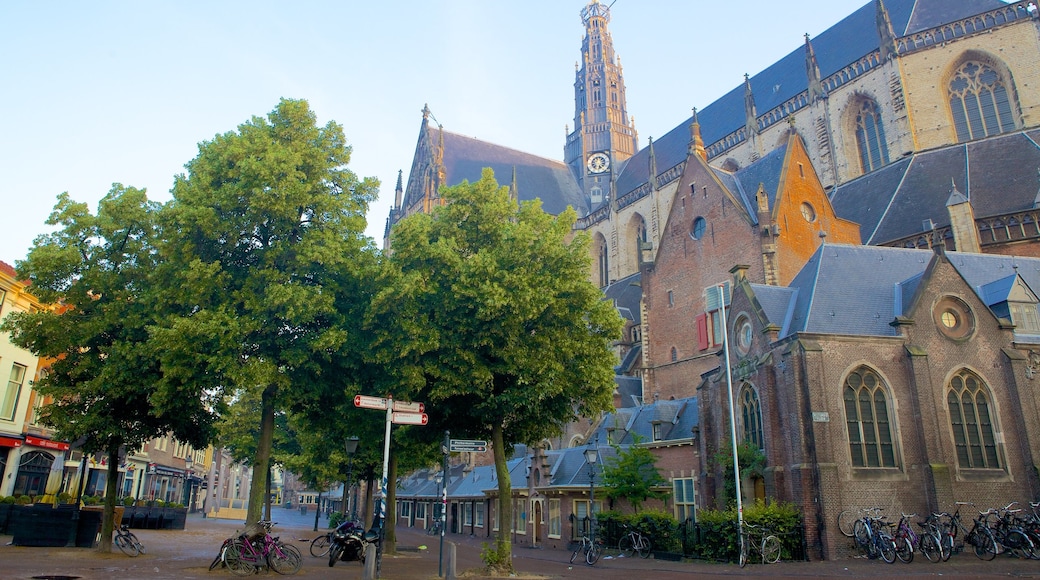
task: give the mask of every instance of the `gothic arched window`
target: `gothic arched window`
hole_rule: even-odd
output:
[[[863,173],[867,173],[889,163],[889,155],[883,127],[881,114],[876,102],[872,100],[864,99],[859,104],[855,119],[855,133],[857,146]]]
[[[762,417],[760,401],[756,389],[749,384],[745,384],[741,390],[740,399],[740,404],[743,426],[744,442],[753,444],[757,449],[764,449],[764,438],[762,424]]]
[[[948,96],[951,113],[959,142],[967,141],[1011,131],[1017,127],[1017,110],[1012,98],[1014,87],[1008,76],[989,64],[978,60],[970,60],[965,62],[956,69],[948,85]]]
[[[602,236],[597,235],[596,242],[597,261],[599,278],[599,285],[601,288],[607,286],[609,282],[609,272],[608,249],[606,241]]]
[[[951,379],[947,399],[959,468],[976,468],[997,469],[1001,468],[990,404],[985,387],[977,376],[969,371],[963,370]]]
[[[897,467],[894,440],[885,386],[878,374],[866,367],[860,367],[848,375],[845,381],[843,394],[852,465],[856,467]]]

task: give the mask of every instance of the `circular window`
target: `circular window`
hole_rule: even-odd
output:
[[[806,221],[811,223],[815,221],[817,216],[815,210],[812,205],[807,202],[803,202],[800,207],[801,214]]]
[[[693,222],[690,233],[691,238],[695,240],[700,240],[703,236],[705,232],[706,228],[706,220],[702,217],[698,216]]]
[[[740,316],[735,325],[735,332],[737,339],[737,346],[741,354],[746,354],[751,348],[753,337],[753,328],[749,319],[745,316]]]
[[[964,339],[969,337],[974,330],[974,317],[968,305],[958,298],[951,296],[944,296],[938,300],[933,310],[933,319],[940,332],[951,339]]]

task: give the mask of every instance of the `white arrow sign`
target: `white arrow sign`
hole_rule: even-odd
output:
[[[354,396],[354,405],[360,408],[386,410],[387,408],[387,399],[378,397],[359,395]]]
[[[428,416],[424,413],[396,412],[392,412],[392,423],[396,424],[415,425],[426,425],[428,422]]]
[[[393,400],[393,411],[400,412],[421,413],[425,411],[424,403]]]

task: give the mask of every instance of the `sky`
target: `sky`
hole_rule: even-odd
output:
[[[407,180],[425,105],[446,130],[562,162],[565,133],[574,126],[574,73],[585,31],[580,16],[587,0],[533,0],[506,3],[487,0],[158,0],[148,1],[0,0],[0,110],[7,112],[0,130],[0,207],[4,207],[0,241],[0,259],[12,265],[26,257],[35,237],[52,230],[45,222],[62,191],[96,211],[98,202],[116,183],[146,189],[151,200],[169,202],[173,180],[198,153],[198,145],[273,110],[281,97],[307,100],[321,125],[333,121],[341,125],[353,153],[348,167],[360,177],[376,177],[381,183],[378,200],[370,206],[367,233],[380,247],[399,169]],[[613,0],[609,30],[623,67],[629,116],[635,121],[641,148],[687,120],[693,107],[702,108],[792,51],[870,0],[833,0],[710,2],[703,0]]]

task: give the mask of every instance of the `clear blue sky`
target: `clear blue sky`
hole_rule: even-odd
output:
[[[198,143],[271,111],[281,97],[307,99],[321,122],[340,122],[353,151],[350,168],[360,176],[380,179],[380,196],[369,212],[367,233],[380,245],[398,170],[409,171],[425,103],[447,130],[561,161],[566,127],[573,127],[573,81],[584,30],[579,16],[586,0],[532,0],[506,3],[487,0],[260,0],[74,1],[0,0],[0,107],[5,117],[0,133],[0,204],[4,207],[0,243],[0,259],[12,264],[25,257],[36,235],[48,231],[44,222],[62,191],[93,209],[115,182],[147,189],[150,199],[168,202],[174,177],[198,153]],[[615,0],[610,28],[625,74],[628,107],[643,146],[686,120],[692,107],[702,108],[803,43],[805,33],[815,36],[869,0],[764,1]]]

